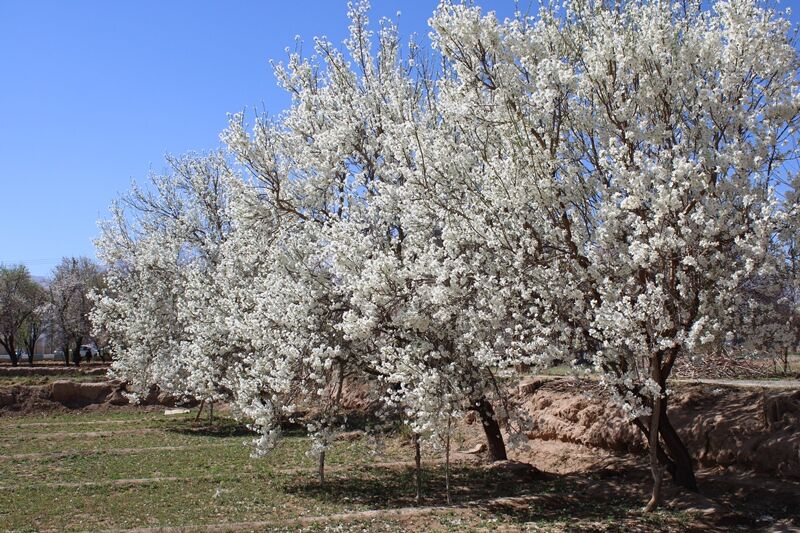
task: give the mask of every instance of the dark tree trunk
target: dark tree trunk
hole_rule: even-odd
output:
[[[16,352],[16,347],[15,340],[12,335],[12,337],[5,337],[0,338],[0,343],[6,351],[8,353],[12,366],[17,366],[19,359]]]
[[[62,349],[63,351],[64,357],[64,361],[66,366],[69,366],[70,355],[71,355],[69,344],[70,343],[66,342],[65,343]]]
[[[477,403],[475,409],[481,420],[487,441],[488,452],[490,461],[498,461],[507,460],[507,456],[506,449],[500,427],[491,404],[485,397],[481,397]]]
[[[659,461],[663,464],[670,475],[674,484],[681,487],[694,492],[698,491],[691,455],[677,432],[670,422],[667,412],[667,402],[665,398],[661,403],[661,415],[659,419],[659,434],[664,447],[659,443],[657,451]],[[647,440],[649,431],[647,420],[637,419],[633,422],[642,432]]]
[[[81,360],[80,349],[82,341],[82,337],[78,337],[75,341],[75,347],[72,355],[74,365],[79,367]]]
[[[674,479],[675,473],[677,467],[670,457],[666,453],[660,443],[657,445],[657,453],[659,461],[664,464],[667,471]],[[648,435],[648,418],[638,418],[633,421],[633,422],[642,432],[646,439]]]
[[[42,336],[38,333],[39,329],[32,325],[31,330],[31,334],[25,340],[25,344],[28,354],[28,360],[30,365],[33,366],[34,361],[36,344],[39,339]]]
[[[422,494],[422,478],[421,455],[421,449],[419,437],[419,434],[415,433],[413,439],[415,450],[415,501],[417,504],[421,504]]]
[[[662,402],[662,412],[659,421],[659,432],[667,453],[675,466],[675,472],[671,473],[674,483],[690,491],[697,492],[698,488],[694,472],[692,458],[688,450],[677,432],[671,423],[667,414],[667,403],[666,398]]]

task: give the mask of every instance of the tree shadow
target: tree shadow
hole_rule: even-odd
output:
[[[187,418],[175,420],[173,424],[165,430],[169,432],[185,435],[215,437],[223,438],[228,437],[254,436],[258,435],[244,423],[226,416],[215,416],[213,423],[209,423],[207,417],[202,417],[198,420]],[[304,437],[308,434],[305,427],[301,422],[285,420],[281,424],[282,437]]]
[[[650,483],[647,471],[637,468],[630,471],[600,470],[587,474],[560,475],[545,473],[529,474],[477,465],[451,465],[451,508],[472,508],[477,512],[502,517],[505,521],[517,524],[557,522],[596,524],[605,524],[599,529],[624,531],[634,527],[647,530],[706,530],[711,531],[748,530],[757,525],[755,518],[737,513],[716,516],[686,515],[679,505],[658,513],[643,513],[642,508],[649,495]],[[331,503],[363,505],[370,508],[387,510],[420,506],[446,507],[445,473],[443,464],[429,465],[423,469],[423,499],[416,503],[414,492],[414,471],[412,467],[368,466],[328,472],[324,487],[320,485],[312,473],[288,480],[281,486],[285,492],[314,498]]]

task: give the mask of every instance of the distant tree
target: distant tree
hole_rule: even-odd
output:
[[[18,365],[17,343],[22,337],[22,329],[28,323],[40,304],[39,298],[41,287],[32,278],[26,267],[22,265],[12,266],[0,265],[0,343],[9,355],[13,366]]]
[[[64,352],[65,364],[69,364],[70,354],[77,366],[80,361],[80,348],[84,340],[91,335],[91,326],[89,314],[93,305],[88,293],[101,284],[101,271],[99,266],[86,257],[64,258],[54,271],[48,290],[50,319],[52,323],[54,336],[59,340]]]
[[[29,295],[29,302],[34,309],[20,329],[20,339],[27,353],[29,365],[33,365],[36,344],[45,332],[46,322],[47,300],[47,292],[44,287],[39,284],[34,282]]]

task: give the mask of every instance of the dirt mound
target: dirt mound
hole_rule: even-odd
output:
[[[674,424],[697,461],[704,465],[736,466],[783,477],[800,478],[800,391],[781,392],[747,391],[730,388],[700,386],[694,385],[678,392],[675,396],[670,414]]]
[[[131,403],[126,395],[126,383],[117,380],[94,382],[63,379],[54,381],[48,385],[17,385],[0,388],[0,411],[27,413],[39,411],[61,410],[65,408],[81,408],[102,409],[108,407],[126,406]],[[172,407],[178,404],[189,407],[197,405],[197,401],[180,401],[176,398],[161,391],[154,386],[140,404],[150,407],[154,405]]]
[[[56,402],[50,400],[50,386],[27,386],[19,385],[0,389],[0,411],[17,411],[26,413],[30,412],[59,410],[64,409],[64,406]]]
[[[706,385],[684,385],[677,388],[670,399],[669,416],[696,462],[705,466],[731,466],[788,478],[800,478],[800,391],[781,392]],[[640,452],[647,449],[642,434],[622,413],[596,383],[574,379],[528,381],[521,385],[518,400],[535,422],[528,434],[530,439],[563,441],[618,452]]]
[[[108,397],[113,391],[115,386],[110,382],[86,383],[66,380],[60,380],[52,383],[50,387],[50,400],[69,406],[80,405],[86,405],[94,403],[104,403]]]
[[[557,440],[620,452],[643,450],[645,445],[639,430],[629,422],[620,409],[613,405],[598,387],[593,384],[585,384],[581,387],[571,386],[568,380],[552,380],[536,382],[526,382],[520,385],[521,393],[530,392],[522,398],[522,407],[527,410],[533,420],[533,426],[527,434],[528,439]]]

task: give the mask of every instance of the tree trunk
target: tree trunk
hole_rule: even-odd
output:
[[[670,422],[667,412],[667,400],[666,398],[661,401],[661,410],[659,424],[659,429],[660,435],[670,459],[674,466],[674,471],[670,471],[673,479],[674,483],[681,487],[694,492],[698,492],[697,482],[694,473],[692,458],[690,453],[677,432]]]
[[[445,472],[446,494],[446,501],[449,506],[451,503],[450,476],[450,453],[451,431],[451,420],[448,416],[448,422],[446,438],[445,449]]]
[[[665,392],[664,381],[661,374],[661,354],[652,354],[650,361],[651,379],[659,385],[658,394],[654,397],[651,412],[649,419],[648,437],[650,465],[653,482],[651,497],[644,509],[645,512],[652,512],[661,504],[661,489],[665,467],[659,459],[658,448],[659,450],[659,443],[660,423],[662,411],[666,407],[662,407],[662,396]]]
[[[69,361],[71,353],[70,350],[68,342],[66,343],[65,343],[62,349],[64,354],[64,358],[65,366],[69,366]]]
[[[325,466],[325,451],[323,450],[319,453],[318,472],[319,483],[322,488],[325,482],[325,472],[324,474]]]
[[[507,460],[507,456],[506,449],[500,427],[491,404],[485,397],[481,397],[475,408],[481,420],[487,441],[488,452],[490,461],[494,462],[497,461]]]
[[[783,375],[787,377],[789,370],[789,352],[788,347],[784,347],[782,355],[783,371]]]
[[[205,403],[205,399],[204,398],[201,402],[200,406],[194,421],[197,422],[199,419],[204,407]]]
[[[660,505],[661,499],[661,490],[664,468],[658,457],[660,421],[661,415],[661,396],[654,398],[654,404],[649,422],[649,436],[648,440],[649,446],[650,466],[653,479],[651,498],[643,510],[646,512],[652,512]]]
[[[79,366],[81,361],[80,350],[81,345],[82,341],[82,337],[78,337],[75,342],[75,348],[72,355],[73,357],[73,362],[75,366]]]
[[[0,344],[6,351],[9,356],[12,366],[17,366],[18,360],[17,356],[16,351],[15,339],[11,336],[4,335],[0,337]]]
[[[657,453],[659,461],[664,464],[667,472],[674,477],[677,467],[674,461],[666,453],[659,442],[657,449]],[[634,419],[633,422],[641,431],[648,442],[649,442],[649,418],[644,417]]]
[[[695,476],[693,463],[691,455],[676,430],[671,424],[666,411],[665,401],[662,400],[662,409],[659,427],[660,435],[663,445],[659,442],[657,449],[658,458],[672,478],[673,483],[680,487],[698,493],[698,488]],[[649,426],[648,419],[637,419],[633,422],[642,432],[649,443]]]
[[[421,504],[422,492],[422,478],[421,455],[421,449],[419,437],[419,434],[415,433],[413,439],[415,450],[415,487],[416,489],[415,500],[417,504]]]

